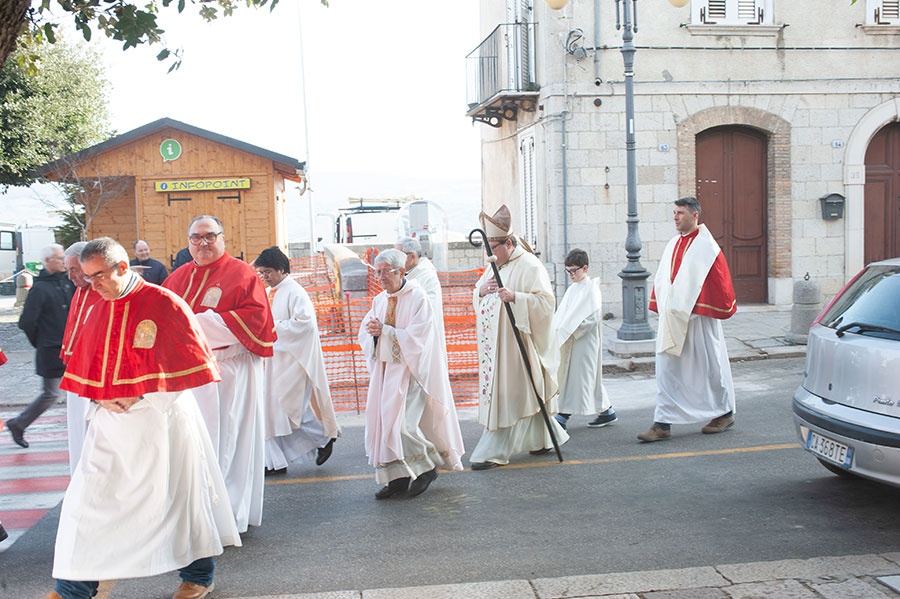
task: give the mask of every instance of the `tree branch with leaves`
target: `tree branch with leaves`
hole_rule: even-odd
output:
[[[159,60],[174,59],[169,70],[177,69],[181,63],[181,51],[168,48],[163,41],[164,30],[159,26],[158,18],[162,10],[173,9],[182,14],[188,6],[196,7],[199,15],[207,21],[229,16],[242,4],[254,8],[269,7],[271,11],[280,0],[147,0],[145,4],[121,0],[41,0],[34,4],[27,0],[2,0],[0,10],[0,67],[16,47],[16,42],[29,44],[56,43],[60,17],[71,18],[76,29],[80,31],[86,41],[90,41],[96,31],[112,39],[123,42],[123,51],[141,45],[163,44],[163,49],[156,55]],[[320,0],[323,5],[328,5],[327,0]]]

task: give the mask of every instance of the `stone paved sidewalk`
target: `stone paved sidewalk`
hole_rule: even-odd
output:
[[[608,599],[877,599],[900,598],[900,553],[889,553],[747,563],[678,569],[566,577],[469,583],[449,585],[347,591],[240,598],[245,599],[577,599],[599,598]]]
[[[722,320],[730,361],[760,360],[787,357],[802,357],[806,355],[806,346],[794,344],[787,340],[786,335],[790,330],[791,314],[790,310],[772,306],[741,306],[731,319]],[[618,358],[608,351],[604,356],[604,374],[611,374],[641,370],[654,370],[654,359],[652,355],[632,358]],[[604,347],[609,349],[622,323],[620,318],[604,321],[603,339]],[[651,312],[648,317],[652,329],[657,330],[657,315]]]

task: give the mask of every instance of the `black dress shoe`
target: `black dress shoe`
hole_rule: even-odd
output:
[[[315,461],[316,465],[321,466],[329,459],[332,454],[333,450],[333,446],[336,439],[332,438],[325,446],[317,449],[317,456]]]
[[[391,480],[388,485],[384,487],[375,494],[375,499],[386,499],[406,494],[410,481],[410,476]]]
[[[408,490],[408,497],[414,497],[419,495],[425,491],[429,486],[439,475],[434,467],[433,469],[422,474],[414,480],[411,483]]]
[[[486,462],[474,462],[470,463],[472,470],[485,470],[494,468],[500,466],[500,464],[493,462],[488,461]]]
[[[0,541],[1,541],[5,540],[8,536],[8,534],[5,529],[2,525],[2,523],[0,523]]]
[[[553,451],[552,448],[543,448],[541,449],[529,451],[530,455],[544,455]]]
[[[287,472],[287,467],[278,469],[274,469],[266,468],[265,473],[265,477],[281,475],[285,475]]]
[[[13,421],[7,421],[7,427],[11,435],[14,442],[23,448],[28,448],[29,444],[24,438],[23,434],[24,430],[20,427]]]

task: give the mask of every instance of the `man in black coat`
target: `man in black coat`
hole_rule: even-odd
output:
[[[18,324],[35,348],[36,373],[43,379],[43,391],[20,415],[7,421],[6,425],[16,443],[25,449],[29,446],[23,435],[26,428],[55,402],[60,398],[59,386],[66,367],[59,357],[69,308],[75,288],[66,275],[63,248],[55,243],[42,249],[41,258],[44,268],[35,279],[25,302]]]

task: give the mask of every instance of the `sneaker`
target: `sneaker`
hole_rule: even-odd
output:
[[[617,416],[615,412],[610,412],[610,409],[605,412],[601,413],[596,416],[596,418],[589,422],[587,426],[591,428],[598,428],[606,426],[613,423],[617,421]]]
[[[556,420],[563,430],[567,430],[567,427],[568,417],[563,416],[560,414],[556,414],[555,413],[554,418]]]
[[[723,432],[733,427],[735,421],[733,416],[728,415],[714,418],[705,426],[700,430],[704,434],[715,434]]]
[[[652,442],[671,439],[671,431],[654,425],[646,432],[638,434],[637,437],[641,442]]]

